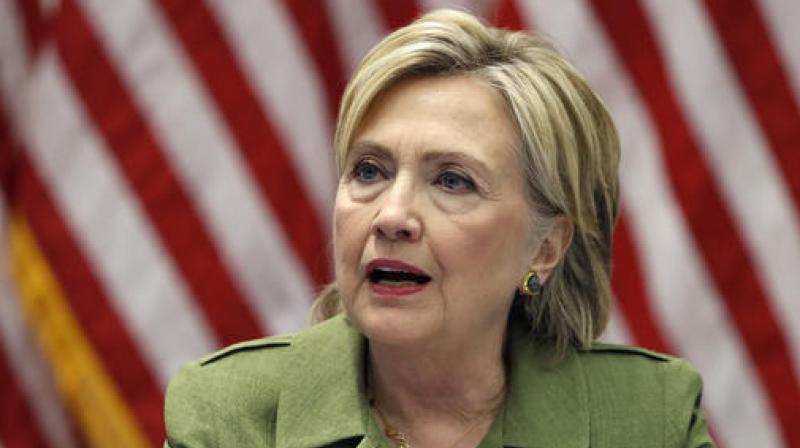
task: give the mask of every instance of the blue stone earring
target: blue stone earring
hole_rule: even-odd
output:
[[[541,295],[543,287],[541,280],[536,272],[531,271],[526,274],[520,286],[520,290],[521,294],[530,297],[535,297]]]

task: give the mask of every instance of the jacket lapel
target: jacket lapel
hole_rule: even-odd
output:
[[[294,352],[287,370],[290,374],[288,385],[283,388],[279,397],[276,421],[276,438],[277,446],[289,448],[301,448],[325,446],[338,440],[364,436],[367,432],[369,415],[364,390],[364,339],[344,317],[340,315],[313,327],[295,337],[292,342]]]
[[[504,446],[542,448],[558,447],[563,448],[585,448],[589,446],[589,402],[587,385],[579,358],[573,350],[557,363],[550,361],[553,357],[552,349],[546,345],[535,343],[520,325],[511,325],[509,332],[510,379],[509,392],[504,412],[503,433]]]

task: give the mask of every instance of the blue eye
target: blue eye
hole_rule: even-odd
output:
[[[361,160],[353,167],[353,177],[362,182],[373,182],[383,175],[383,174],[379,166],[374,162],[367,160]]]
[[[461,193],[466,192],[470,192],[475,190],[475,184],[470,178],[452,171],[445,171],[437,177],[436,183],[440,185],[445,189],[453,192],[457,192]]]

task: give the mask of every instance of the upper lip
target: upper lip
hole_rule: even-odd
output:
[[[398,260],[379,258],[378,259],[374,259],[367,264],[366,269],[368,274],[377,269],[384,268],[399,270],[420,276],[430,277],[431,276],[421,269],[415,266]]]

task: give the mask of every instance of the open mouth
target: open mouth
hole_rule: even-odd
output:
[[[373,290],[381,294],[398,295],[412,294],[419,291],[427,285],[432,279],[427,273],[413,265],[395,259],[380,258],[370,261],[366,267],[367,279]]]
[[[384,267],[374,267],[368,274],[368,278],[371,283],[392,287],[398,287],[422,285],[428,283],[432,278],[424,274],[419,274],[396,268]]]

